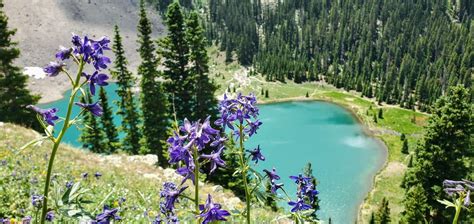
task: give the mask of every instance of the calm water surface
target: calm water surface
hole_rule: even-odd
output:
[[[359,205],[363,200],[370,188],[373,177],[383,164],[386,156],[383,147],[374,139],[364,134],[362,127],[347,110],[337,105],[325,102],[288,102],[261,106],[261,119],[263,124],[257,134],[248,143],[249,149],[260,144],[267,161],[258,164],[257,170],[276,168],[282,179],[290,196],[295,196],[295,185],[289,180],[288,176],[300,173],[307,162],[311,162],[313,166],[313,171],[319,182],[318,186],[321,210],[318,217],[327,221],[330,216],[335,224],[346,224],[354,223]],[[73,126],[65,136],[64,141],[75,146],[82,145],[77,141],[80,131]],[[60,116],[64,116],[68,100],[66,98],[43,106],[60,108]],[[115,93],[116,85],[112,84],[106,88],[110,103],[118,98]],[[119,124],[120,120],[116,117],[115,123]]]

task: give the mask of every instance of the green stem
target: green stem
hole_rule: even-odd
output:
[[[246,200],[246,224],[250,224],[251,218],[250,196],[250,194],[247,179],[247,164],[245,164],[245,160],[244,157],[245,153],[243,143],[244,134],[243,133],[243,129],[244,129],[242,124],[240,124],[239,127],[239,131],[240,137],[239,135],[240,145],[240,151],[239,156],[240,164],[242,171],[242,176],[244,183],[245,192]]]
[[[452,223],[455,224],[459,223],[458,222],[458,218],[459,220],[460,213],[462,209],[462,197],[460,197],[457,201],[455,209],[456,211],[455,216]]]
[[[54,161],[58,148],[64,135],[69,127],[69,123],[72,111],[72,109],[75,97],[78,91],[78,85],[84,65],[82,58],[81,58],[77,75],[76,76],[76,80],[73,87],[69,100],[67,112],[63,126],[57,138],[55,139],[50,159],[49,160],[46,179],[44,190],[44,194],[41,219],[41,224],[44,224],[46,216],[48,210],[47,205],[49,189]]]
[[[194,180],[195,190],[195,201],[194,199],[195,205],[195,209],[196,215],[199,215],[200,212],[199,207],[199,169],[198,152],[197,147],[193,147],[193,154],[195,167],[194,170],[195,182]],[[200,223],[199,218],[197,218],[196,221],[196,223]]]

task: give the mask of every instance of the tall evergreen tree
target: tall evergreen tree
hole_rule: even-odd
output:
[[[25,109],[26,105],[35,104],[39,101],[39,96],[32,95],[26,87],[28,77],[22,73],[19,68],[13,64],[14,60],[18,58],[20,53],[19,49],[15,47],[16,43],[11,41],[13,35],[15,34],[16,30],[8,28],[8,19],[3,10],[3,1],[0,0],[0,120],[4,122],[11,122],[39,129],[40,127],[36,119],[36,114],[32,111]]]
[[[316,178],[313,174],[312,164],[309,162],[308,162],[303,169],[303,172],[305,176],[313,178],[312,179],[312,183],[316,189],[318,183]],[[317,215],[317,211],[320,209],[319,202],[320,204],[320,200],[318,196],[316,196],[313,201],[314,202],[310,202],[311,206],[314,210],[311,214],[312,217],[316,220],[318,219]]]
[[[87,149],[95,153],[106,153],[106,146],[103,141],[105,135],[103,129],[101,129],[99,123],[98,118],[91,113],[84,113],[83,118],[83,127],[81,130],[81,134],[79,140],[83,144],[83,148]],[[92,98],[88,91],[86,96],[81,96],[81,103],[92,103]]]
[[[141,76],[141,97],[140,95],[143,117],[143,128],[142,130],[144,143],[140,153],[148,153],[150,152],[157,155],[159,160],[159,165],[164,167],[168,165],[168,163],[165,157],[165,141],[167,137],[167,128],[169,124],[168,109],[168,104],[160,81],[158,81],[159,73],[156,68],[157,66],[157,60],[154,54],[155,47],[151,38],[152,29],[151,24],[147,17],[144,2],[144,0],[141,0],[140,5],[140,18],[138,28],[138,41],[140,45],[139,51],[142,61],[138,68],[138,75]]]
[[[408,170],[404,177],[403,186],[406,190],[405,209],[408,209],[408,203],[413,203],[409,193],[413,191],[412,188],[419,185],[425,193],[427,198],[426,203],[419,208],[428,208],[424,215],[426,220],[430,220],[436,223],[446,223],[448,215],[444,214],[444,206],[440,204],[437,200],[443,198],[442,182],[446,179],[461,179],[465,178],[469,171],[468,165],[466,161],[472,154],[471,138],[474,130],[473,113],[470,97],[468,90],[461,86],[456,86],[451,89],[446,97],[442,97],[436,104],[433,113],[429,120],[424,139],[415,152],[415,157],[412,168]],[[413,217],[412,215],[421,213],[421,211],[417,213],[410,211],[406,211],[404,219],[422,221],[419,216]]]
[[[114,153],[119,146],[118,132],[113,121],[114,117],[112,109],[109,105],[108,100],[108,98],[105,89],[102,87],[100,87],[99,97],[100,101],[100,103],[103,109],[103,113],[101,117],[100,118],[101,124],[104,131],[105,137],[104,142],[105,142],[104,146],[107,148],[103,149],[106,153]]]
[[[390,214],[389,201],[384,197],[382,200],[381,205],[380,205],[376,215],[376,219],[377,223],[382,224],[386,224],[390,223]]]
[[[407,139],[406,137],[403,141],[403,143],[401,151],[403,154],[408,154],[409,152],[409,148]]]
[[[193,117],[194,93],[196,92],[194,79],[191,77],[187,68],[189,56],[189,48],[186,39],[186,35],[184,15],[178,2],[174,2],[169,5],[165,20],[168,30],[167,36],[160,40],[158,52],[163,58],[163,66],[165,67],[163,75],[168,80],[165,85],[169,100],[174,105],[176,116],[179,121],[183,120],[188,117]]]
[[[188,44],[190,52],[189,53],[189,59],[191,66],[189,69],[189,76],[195,81],[194,98],[195,105],[193,105],[193,113],[191,117],[194,120],[199,119],[203,119],[207,116],[215,116],[217,113],[217,101],[215,94],[217,87],[213,81],[208,77],[209,69],[209,59],[206,48],[206,41],[204,35],[204,31],[200,24],[198,14],[192,11],[186,23],[186,40]]]
[[[119,99],[116,103],[118,106],[118,113],[122,118],[121,131],[126,132],[121,145],[124,151],[136,154],[140,148],[140,143],[141,131],[139,127],[140,121],[140,117],[135,103],[135,99],[132,91],[135,81],[135,79],[132,74],[127,68],[128,62],[125,56],[125,52],[122,43],[122,38],[120,34],[119,28],[116,24],[114,28],[115,34],[114,38],[113,51],[115,55],[114,66],[111,73],[116,80],[118,87],[116,91]]]
[[[429,211],[427,203],[427,198],[426,193],[421,185],[417,184],[409,189],[408,190],[405,195],[404,202],[403,200],[404,206],[404,211],[402,212],[401,223],[407,224],[420,223],[426,223],[426,216]]]

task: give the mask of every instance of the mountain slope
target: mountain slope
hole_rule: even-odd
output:
[[[139,0],[4,0],[4,9],[9,19],[9,27],[18,29],[14,39],[21,51],[21,55],[16,64],[22,67],[42,67],[55,58],[54,54],[59,45],[69,46],[72,32],[82,35],[88,34],[92,39],[104,36],[113,37],[113,27],[116,23],[120,27],[124,40],[123,42],[132,71],[139,65],[139,54],[135,51],[138,47],[136,33],[136,28],[138,21],[138,10]],[[31,79],[29,87],[36,93],[40,93],[43,97],[42,102],[59,99],[61,95],[68,87],[67,79],[64,75],[51,79]],[[154,10],[150,10],[148,14],[152,22],[154,38],[163,34],[165,29],[159,16]]]

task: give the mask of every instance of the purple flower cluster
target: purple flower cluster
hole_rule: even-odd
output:
[[[43,196],[35,194],[33,196],[32,194],[31,202],[34,207],[39,208],[40,208],[43,202]]]
[[[104,211],[96,216],[96,220],[91,222],[93,224],[109,224],[111,220],[117,220],[115,221],[121,220],[121,217],[116,213],[118,213],[118,209],[116,208],[112,209],[107,206],[104,206],[103,210]]]
[[[316,195],[320,194],[319,193],[315,188],[315,186],[312,182],[312,178],[310,177],[306,177],[301,174],[297,175],[299,176],[290,176],[290,180],[291,178],[297,185],[298,186],[297,191],[297,200],[288,202],[289,205],[293,207],[290,212],[294,212],[301,211],[310,209],[313,207],[310,205],[305,203],[305,199],[310,202],[313,203],[315,199]]]
[[[466,180],[459,181],[449,180],[444,180],[443,183],[444,190],[449,196],[453,196],[455,194],[465,194],[464,202],[464,206],[468,207],[471,203],[470,195],[471,191],[474,191],[474,182]]]
[[[55,216],[54,211],[48,211],[46,214],[45,220],[49,222],[53,222]]]
[[[257,106],[256,107],[257,102],[256,97],[252,94],[246,96],[239,93],[235,99],[231,99],[224,95],[224,99],[219,103],[219,108],[221,116],[218,120],[216,120],[215,124],[221,126],[225,130],[226,126],[233,130],[235,136],[240,137],[240,129],[237,129],[236,126],[241,127],[246,135],[250,137],[256,133],[262,123],[257,118],[259,114],[259,110]]]
[[[228,211],[221,209],[221,205],[217,203],[212,203],[212,198],[210,194],[209,193],[206,202],[207,203],[203,205],[199,205],[199,208],[201,212],[199,216],[203,219],[202,224],[205,224],[210,223],[216,221],[226,221],[226,216],[230,216],[230,214]]]
[[[221,137],[219,131],[211,127],[209,117],[203,122],[197,121],[193,123],[186,119],[181,127],[179,127],[179,133],[175,132],[173,136],[168,139],[167,141],[170,146],[168,150],[170,158],[169,162],[172,164],[180,164],[185,165],[177,169],[177,173],[184,177],[183,182],[188,179],[190,179],[194,182],[194,170],[196,166],[193,151],[196,150],[201,154],[198,159],[210,162],[211,166],[210,174],[219,166],[221,167],[225,165],[225,163],[221,158],[224,147],[225,140]],[[216,149],[210,154],[202,154],[202,150],[207,147],[211,147]]]
[[[162,191],[160,193],[160,209],[161,215],[157,216],[153,222],[154,223],[159,223],[163,222],[170,223],[178,223],[178,219],[175,213],[175,204],[178,200],[178,198],[187,187],[180,187],[182,188],[177,187],[174,183],[169,182],[165,182],[163,185]],[[163,214],[164,218],[162,218],[161,214],[162,216]]]

